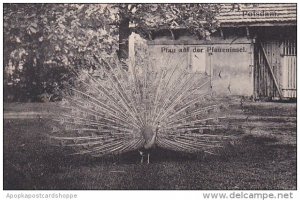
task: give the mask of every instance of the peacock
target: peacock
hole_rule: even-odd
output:
[[[49,135],[52,144],[61,145],[73,149],[72,154],[88,155],[98,157],[111,154],[120,154],[131,151],[139,151],[141,156],[141,163],[146,155],[148,164],[151,150],[157,147],[175,151],[191,153],[202,152],[214,154],[216,149],[222,148],[226,141],[231,140],[235,137],[228,132],[228,124],[226,119],[228,114],[228,105],[217,98],[212,89],[212,77],[206,73],[192,72],[187,68],[182,66],[181,62],[173,63],[167,59],[164,65],[157,65],[146,59],[136,60],[134,65],[121,63],[117,58],[103,59],[94,56],[97,63],[97,70],[92,72],[88,70],[74,71],[76,78],[64,91],[64,97],[60,104],[61,112],[53,117],[52,131]]]

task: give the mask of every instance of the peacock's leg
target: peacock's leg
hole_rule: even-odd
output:
[[[139,153],[141,157],[141,165],[143,162],[144,153],[141,151],[139,151]]]
[[[141,156],[141,165],[143,162],[143,156]]]
[[[150,162],[150,153],[148,153],[148,157],[147,164],[151,163]]]

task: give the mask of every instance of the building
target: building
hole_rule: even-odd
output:
[[[158,33],[153,37],[153,40],[147,40],[147,46],[152,64],[157,67],[167,65],[171,67],[173,66],[180,65],[195,72],[211,75],[212,79],[211,83],[214,91],[220,95],[233,95],[250,97],[260,100],[271,100],[296,98],[296,8],[296,4],[222,4],[220,12],[217,18],[220,22],[220,26],[218,30],[210,35],[208,39],[198,39],[183,30],[175,30],[177,36],[175,39],[173,33],[169,31]],[[131,39],[130,52],[139,47],[138,43]]]

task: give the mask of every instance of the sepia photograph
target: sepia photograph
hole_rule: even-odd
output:
[[[41,3],[2,3],[3,65],[2,75],[3,93],[3,190],[59,190],[73,191],[79,190],[178,190],[209,191],[213,190],[248,191],[282,191],[274,194],[276,199],[293,199],[291,191],[297,191],[297,3],[200,3],[100,3]],[[250,193],[232,193],[227,198],[249,197]],[[206,199],[222,198],[206,192]]]

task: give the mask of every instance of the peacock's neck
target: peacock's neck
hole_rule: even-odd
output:
[[[148,126],[145,126],[141,131],[143,136],[145,140],[144,148],[147,149],[148,149],[152,148],[155,144],[157,133],[156,131],[153,131],[152,127]]]

